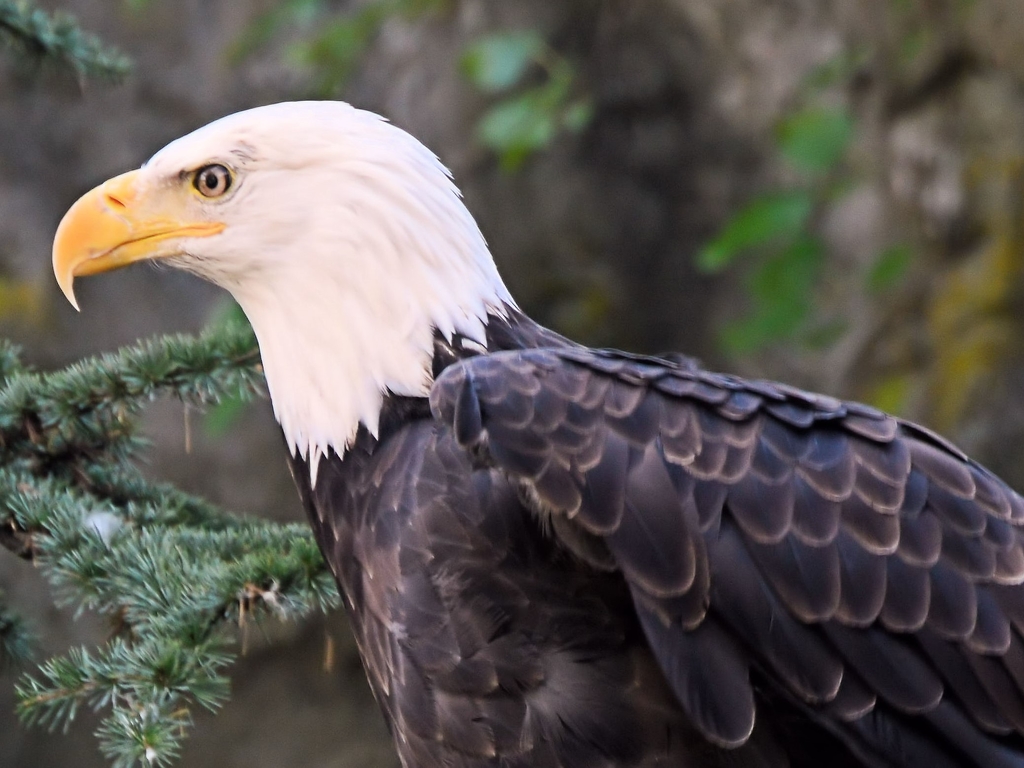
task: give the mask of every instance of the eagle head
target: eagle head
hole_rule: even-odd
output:
[[[483,237],[443,164],[415,138],[374,114],[340,102],[310,101],[264,106],[224,117],[169,144],[139,169],[117,176],[87,193],[74,204],[57,227],[52,263],[58,283],[75,308],[74,277],[104,272],[143,260],[155,260],[195,273],[229,291],[248,317],[258,338],[273,408],[293,452],[309,458],[315,472],[318,456],[330,449],[343,453],[362,424],[375,435],[384,394],[425,396],[430,388],[434,333],[460,333],[484,345],[487,318],[502,315],[514,304],[497,271]]]

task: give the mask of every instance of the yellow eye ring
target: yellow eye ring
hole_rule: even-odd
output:
[[[233,181],[233,176],[228,168],[220,164],[211,164],[202,167],[195,171],[192,178],[193,187],[203,196],[209,198],[216,198],[222,196],[231,188]]]

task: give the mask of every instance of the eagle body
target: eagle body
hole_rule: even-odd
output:
[[[372,688],[407,768],[474,766],[756,768],[1024,768],[1024,499],[979,464],[929,430],[870,408],[779,384],[710,373],[686,357],[647,357],[583,347],[537,325],[515,306],[443,165],[406,133],[348,105],[327,102],[273,105],[225,118],[171,144],[144,167],[87,193],[67,214],[56,236],[53,268],[70,299],[72,278],[152,257],[198,273],[230,290],[252,320],[294,475],[323,555],[337,579]]]
[[[666,360],[581,348],[514,312],[489,318],[486,353],[437,337],[432,369],[439,380],[430,399],[387,397],[377,437],[362,429],[346,454],[322,456],[314,485],[307,459],[292,457],[293,472],[320,546],[338,579],[372,688],[393,733],[404,766],[646,766],[747,767],[876,766],[945,768],[1023,766],[1018,735],[990,737],[957,705],[941,701],[942,675],[966,677],[987,651],[943,639],[967,627],[978,605],[964,590],[969,574],[936,559],[923,598],[915,585],[890,584],[889,572],[906,578],[899,552],[881,555],[895,535],[890,520],[905,530],[905,548],[936,546],[914,524],[884,510],[885,476],[898,476],[914,451],[929,458],[933,489],[921,470],[911,469],[902,496],[919,519],[950,515],[959,506],[944,488],[971,475],[995,497],[1004,492],[995,479],[936,436],[867,408],[777,385],[706,373],[685,357]],[[767,514],[778,502],[760,484],[773,475],[793,485],[780,521]],[[850,489],[802,480],[788,461],[846,481]],[[592,467],[561,488],[552,469],[582,460]],[[921,624],[910,643],[883,630],[887,623]],[[680,441],[700,442],[687,449],[704,460],[682,466]],[[846,515],[824,495],[846,495]],[[479,418],[465,412],[470,383]],[[694,425],[671,437],[665,423]],[[656,509],[668,519],[631,520]],[[557,515],[567,505],[577,510],[574,521]],[[548,462],[559,449],[571,455],[563,462]],[[918,563],[933,557],[914,550]]]
[[[793,763],[767,724],[742,748],[726,751],[710,746],[695,730],[669,688],[634,613],[627,583],[606,564],[606,550],[594,561],[597,544],[581,559],[558,544],[536,506],[505,472],[474,459],[458,441],[452,429],[432,419],[427,399],[387,397],[376,438],[363,429],[345,455],[324,455],[314,486],[307,458],[292,457],[292,472],[319,544],[335,572],[370,683],[394,736],[404,766],[703,766],[819,766],[822,745],[842,746],[810,724],[816,742],[794,742]],[[493,350],[572,349],[576,346],[512,310],[504,317],[491,316],[486,348]],[[437,335],[433,363],[435,376],[454,363],[481,354]],[[833,752],[833,766],[852,766],[845,754]]]
[[[392,731],[403,766],[513,766],[680,765],[685,720],[664,683],[629,609],[629,597],[619,579],[573,566],[543,534],[506,477],[496,470],[476,469],[450,433],[421,418],[401,425],[378,446],[356,444],[344,459],[326,456],[315,488],[310,487],[305,461],[292,460],[320,546],[329,553],[370,683]]]

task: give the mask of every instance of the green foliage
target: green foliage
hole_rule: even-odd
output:
[[[880,293],[893,287],[899,283],[905,275],[910,266],[913,259],[913,251],[903,243],[889,247],[880,253],[870,269],[866,277],[866,288],[873,293]]]
[[[20,362],[20,349],[15,345],[4,339],[0,339],[0,385],[15,374],[22,372],[23,369]]]
[[[812,107],[798,111],[782,120],[777,129],[777,141],[780,152],[794,167],[809,173],[826,173],[834,169],[842,159],[853,137],[853,119],[846,109]]]
[[[761,246],[767,246],[778,241],[790,241],[806,229],[814,204],[812,197],[805,189],[791,192],[769,193],[757,197],[733,215],[719,235],[699,252],[697,262],[699,268],[707,272],[719,271],[730,265],[736,257],[746,251]]]
[[[78,460],[123,459],[135,446],[131,416],[147,401],[163,393],[201,404],[217,399],[222,393],[251,393],[260,381],[255,367],[259,356],[249,331],[229,329],[221,334],[204,336],[198,341],[185,337],[165,337],[45,376],[28,373],[14,376],[0,392],[0,464],[32,458],[39,462],[70,464]]]
[[[532,30],[492,35],[479,40],[467,48],[461,59],[460,66],[465,76],[481,90],[487,93],[498,93],[513,87],[520,82],[529,67],[543,56],[546,50],[546,44],[539,34]]]
[[[283,0],[249,24],[231,48],[229,58],[235,63],[239,63],[269,45],[284,31],[292,27],[305,32],[311,30],[323,11],[324,7],[323,0]]]
[[[338,97],[365,51],[387,21],[394,17],[415,18],[441,7],[447,0],[375,0],[361,4],[354,10],[338,14],[331,3],[321,0],[286,0],[258,18],[239,39],[232,51],[232,60],[239,61],[266,47],[276,40],[296,32],[300,33],[287,47],[286,56],[289,61],[310,75],[309,95],[321,98]]]
[[[79,648],[46,663],[18,683],[19,713],[27,723],[55,727],[65,726],[83,706],[106,710],[98,735],[102,749],[115,766],[168,765],[177,755],[195,706],[214,710],[229,696],[225,672],[236,655],[235,628],[263,616],[287,620],[337,604],[335,587],[306,525],[281,525],[231,515],[166,484],[146,480],[131,462],[141,443],[134,437],[134,417],[146,401],[167,393],[194,405],[253,396],[261,384],[258,350],[247,326],[227,323],[197,338],[173,337],[149,342],[45,375],[18,369],[13,349],[0,344],[0,373],[8,371],[0,393],[0,530],[7,532],[0,542],[19,555],[32,558],[53,585],[62,603],[110,617],[114,631],[109,641],[94,649]],[[0,609],[0,652],[11,658],[25,658],[27,636],[18,622]]]
[[[111,715],[104,720],[97,732],[102,752],[111,759],[113,768],[130,768],[139,762],[138,755],[143,755],[147,766],[169,765],[178,758],[180,750],[180,734],[189,723],[187,716],[180,710],[173,709],[173,702],[160,702],[140,712],[120,707],[114,707]]]
[[[370,42],[397,3],[377,2],[366,6],[348,16],[323,23],[315,33],[292,44],[288,51],[288,58],[297,65],[311,72],[313,77],[312,91],[315,96],[326,97],[337,95],[347,81]]]
[[[94,77],[116,81],[125,77],[130,71],[130,63],[126,56],[99,41],[96,37],[82,31],[71,16],[61,13],[49,14],[23,0],[0,0],[0,45],[12,48],[19,60],[49,63],[71,70],[80,77]]]
[[[793,241],[785,249],[766,258],[752,272],[748,288],[753,306],[748,316],[727,326],[723,335],[728,348],[738,354],[749,353],[777,339],[793,337],[811,314],[814,283],[822,265],[824,250],[822,243],[815,237],[804,235]]]
[[[576,75],[571,63],[552,49],[535,31],[497,33],[476,41],[467,48],[460,60],[461,71],[478,88],[486,94],[505,94],[481,118],[477,127],[477,139],[498,155],[502,168],[508,171],[516,170],[532,154],[547,147],[562,131],[579,132],[588,125],[592,116],[592,108],[587,98],[574,94]],[[544,76],[539,84],[525,85],[534,69]]]
[[[748,354],[784,340],[799,340],[813,347],[832,342],[846,330],[841,318],[823,322],[816,315],[813,299],[826,257],[825,246],[814,226],[822,211],[845,194],[851,174],[844,161],[857,129],[852,114],[844,107],[826,107],[814,103],[800,107],[780,120],[774,133],[776,151],[799,181],[782,190],[772,189],[755,196],[729,218],[718,234],[696,254],[696,266],[704,272],[718,272],[738,264],[745,270],[747,313],[727,324],[720,337],[724,347],[734,355]],[[865,290],[876,294],[897,284],[904,276],[912,260],[912,251],[899,243],[881,252],[863,279]],[[849,74],[862,57],[845,55],[814,73],[807,83],[809,94]]]
[[[213,437],[221,437],[228,433],[240,420],[247,409],[248,401],[242,397],[229,396],[213,406],[207,411],[204,421],[204,426],[208,434]]]

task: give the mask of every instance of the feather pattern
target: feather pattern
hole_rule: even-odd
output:
[[[720,746],[741,743],[757,709],[753,674],[762,677],[864,750],[866,735],[885,732],[881,725],[863,726],[864,717],[905,719],[939,711],[942,701],[967,714],[967,726],[977,730],[978,755],[1002,739],[1019,746],[1024,727],[1023,645],[1024,531],[1019,527],[1021,499],[1015,492],[934,433],[866,407],[765,382],[747,382],[664,360],[574,347],[501,351],[453,365],[436,382],[429,398],[435,419],[451,425],[460,393],[469,385],[477,392],[476,434],[458,433],[458,444],[517,481],[540,515],[563,516],[606,542],[614,563],[628,584],[649,642],[683,708],[707,739]],[[537,455],[557,471],[558,483],[544,482],[517,469]],[[516,400],[529,388],[539,429],[521,419],[527,409]],[[568,440],[552,414],[571,412],[577,429]],[[683,616],[681,605],[702,607]],[[717,687],[704,674],[716,669]]]
[[[379,445],[364,431],[344,458],[328,456],[313,487],[302,458],[293,458],[294,472],[320,543],[341,587],[371,686],[392,728],[403,764],[411,766],[489,766],[570,768],[697,765],[720,768],[742,764],[762,768],[778,767],[783,753],[766,725],[752,733],[753,702],[740,717],[711,693],[719,673],[729,673],[732,687],[750,697],[742,651],[722,630],[705,629],[690,646],[666,649],[680,655],[679,674],[699,676],[709,716],[732,731],[731,750],[716,750],[698,734],[676,701],[634,612],[628,586],[617,573],[596,571],[563,554],[521,501],[517,489],[500,470],[474,467],[451,433],[423,418],[403,426]],[[712,659],[702,672],[692,662],[710,652]],[[707,576],[686,578],[706,590]],[[695,554],[690,562],[706,564],[707,558]]]

